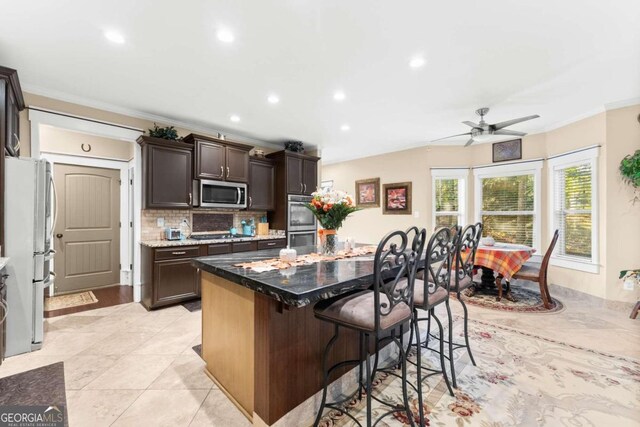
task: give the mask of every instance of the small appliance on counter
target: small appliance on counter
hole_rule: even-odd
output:
[[[242,223],[242,232],[244,235],[255,236],[256,228],[255,223],[253,218],[252,218],[247,222],[246,220],[242,220],[241,225]]]
[[[182,233],[181,232],[179,228],[175,228],[167,227],[165,230],[165,234],[166,240],[181,240]]]

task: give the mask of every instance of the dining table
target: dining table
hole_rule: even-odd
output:
[[[475,257],[474,265],[478,268],[482,269],[481,281],[470,288],[469,296],[473,296],[476,292],[486,292],[498,290],[497,302],[502,299],[502,280],[505,280],[507,286],[504,293],[505,299],[515,303],[516,301],[510,290],[510,282],[512,278],[520,269],[526,261],[530,259],[536,250],[530,246],[519,244],[496,242],[492,245],[484,244],[481,242],[478,247]]]

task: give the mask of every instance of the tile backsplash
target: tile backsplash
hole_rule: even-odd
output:
[[[250,212],[244,211],[222,211],[213,209],[183,210],[162,210],[149,209],[142,210],[141,219],[141,240],[145,241],[154,240],[160,240],[164,239],[165,227],[179,228],[181,222],[183,218],[187,219],[193,233],[204,232],[228,232],[231,224],[237,228],[241,233],[241,221],[253,218],[257,224],[261,216],[266,215],[266,212],[254,211]],[[157,218],[164,218],[164,227],[159,227],[157,224]],[[197,217],[194,225],[194,215]]]

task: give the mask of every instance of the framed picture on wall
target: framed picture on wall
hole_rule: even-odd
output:
[[[356,197],[356,204],[358,208],[363,208],[380,207],[380,178],[371,178],[373,179],[358,180],[355,185],[356,185],[355,193]]]
[[[404,214],[408,215],[412,213],[411,200],[411,194],[412,182],[405,182],[403,183],[384,184],[383,189],[384,204],[383,205],[383,214]]]
[[[520,160],[522,157],[522,140],[520,139],[506,141],[494,143],[492,147],[493,157],[493,162],[500,162],[514,160]]]

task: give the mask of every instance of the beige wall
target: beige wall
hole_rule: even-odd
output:
[[[601,145],[599,161],[599,255],[601,267],[598,275],[551,265],[550,274],[551,282],[611,300],[634,302],[640,295],[640,290],[624,291],[617,274],[621,268],[637,268],[640,264],[640,240],[629,236],[640,236],[640,204],[632,205],[629,201],[632,197],[632,190],[621,182],[617,168],[621,158],[640,147],[640,126],[635,118],[640,112],[640,105],[601,113],[545,133],[526,136],[523,140],[523,159],[544,158],[588,146]],[[334,181],[334,187],[354,193],[356,180],[379,177],[382,183],[413,181],[413,212],[419,211],[419,219],[412,216],[382,215],[382,208],[367,209],[356,213],[346,222],[339,234],[344,237],[351,236],[362,242],[377,242],[388,230],[402,228],[418,223],[432,229],[431,195],[431,167],[467,167],[491,164],[491,144],[479,144],[469,148],[437,146],[423,147],[333,164],[323,164],[322,179]],[[546,161],[542,171],[541,206],[541,219],[542,251],[546,250],[551,236],[548,220],[547,166]],[[472,171],[468,178],[467,221],[474,221],[474,185]]]
[[[96,136],[49,126],[41,126],[40,131],[40,148],[41,152],[107,159],[127,161],[131,160],[134,155],[134,146],[130,142]],[[83,150],[91,150],[87,152]]]

